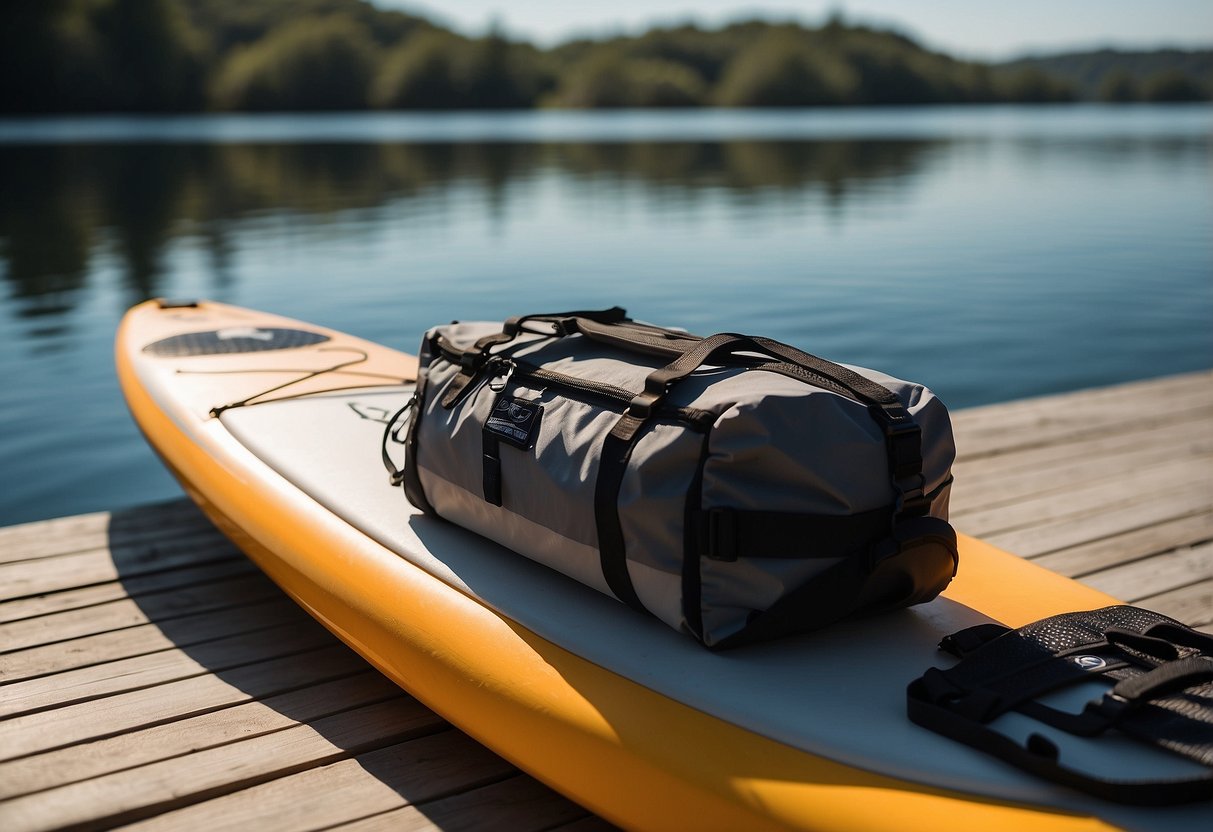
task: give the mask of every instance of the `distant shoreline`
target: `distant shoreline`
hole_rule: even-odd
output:
[[[1026,57],[1006,62],[967,60],[928,48],[903,33],[848,21],[837,13],[819,26],[751,20],[705,29],[689,23],[600,39],[570,40],[545,48],[495,32],[469,38],[420,16],[376,7],[362,0],[328,0],[314,5],[278,0],[241,4],[220,0],[81,0],[71,3],[24,4],[7,17],[0,31],[0,114],[24,114],[390,111],[470,110],[850,106],[1043,103],[1079,101],[1156,102],[1207,101],[1213,96],[1213,50],[1094,51]]]
[[[406,112],[107,114],[71,114],[0,116],[0,146],[25,144],[338,142],[343,143],[411,142],[481,142],[776,141],[858,139],[926,139],[1005,136],[1018,125],[1035,136],[1051,134],[1069,138],[1145,137],[1159,130],[1172,137],[1179,125],[1196,138],[1207,138],[1213,130],[1213,109],[1203,104],[1109,104],[1080,102],[1068,104],[920,105],[760,109],[704,108],[689,110],[573,110],[569,109]],[[1166,114],[1165,125],[1155,117]]]

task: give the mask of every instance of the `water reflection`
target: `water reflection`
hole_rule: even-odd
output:
[[[69,312],[92,271],[90,263],[103,241],[123,265],[123,287],[129,303],[166,292],[164,249],[173,238],[190,233],[203,239],[214,279],[221,285],[234,280],[232,231],[244,221],[271,215],[305,217],[322,224],[341,212],[446,195],[456,187],[473,186],[481,204],[498,217],[509,209],[509,187],[547,171],[575,179],[642,183],[657,199],[665,195],[691,200],[708,191],[742,197],[770,190],[799,191],[818,186],[834,205],[863,194],[862,184],[879,179],[897,187],[924,164],[934,143],[927,141],[836,141],[534,144],[526,143],[418,144],[128,144],[12,146],[0,148],[0,253],[21,317],[52,316]]]
[[[19,317],[49,319],[25,332],[34,339],[61,331],[51,321],[72,311],[103,253],[119,262],[124,304],[173,291],[166,279],[176,264],[166,262],[166,248],[174,239],[192,235],[207,255],[208,279],[220,295],[237,280],[235,235],[248,224],[275,218],[333,225],[336,236],[345,233],[333,220],[344,212],[390,206],[399,210],[371,219],[379,223],[448,222],[469,203],[454,201],[459,194],[499,223],[512,212],[527,212],[531,196],[512,196],[512,188],[548,174],[598,199],[601,184],[638,186],[651,206],[725,199],[743,207],[810,192],[818,194],[829,212],[840,217],[847,205],[874,198],[887,205],[937,163],[944,164],[964,148],[991,153],[1000,140],[989,136],[945,139],[830,139],[751,141],[368,143],[137,143],[0,145],[0,263]],[[1205,137],[1016,137],[1010,140],[1024,170],[1061,154],[1076,166],[1113,170],[1131,160],[1199,168],[1209,153]]]

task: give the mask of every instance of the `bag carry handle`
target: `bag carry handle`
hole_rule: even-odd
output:
[[[922,514],[929,508],[925,499],[926,484],[922,473],[921,430],[900,400],[891,390],[851,370],[772,339],[729,333],[720,333],[704,339],[663,368],[654,371],[646,378],[644,390],[635,396],[612,430],[615,437],[630,443],[674,385],[685,379],[698,368],[724,356],[750,352],[789,362],[796,366],[823,376],[846,389],[856,401],[866,405],[885,434],[890,475],[898,497],[898,513]]]
[[[577,331],[577,321],[585,321],[610,325],[627,321],[626,312],[623,308],[616,306],[605,310],[574,311],[551,313],[537,313],[512,317],[506,320],[500,333],[494,333],[478,339],[470,352],[482,357],[486,354],[489,348],[510,342],[523,332],[525,323],[534,321],[551,323],[555,325],[554,337],[560,337]]]
[[[592,340],[618,348],[673,360],[704,339],[700,336],[675,330],[631,322],[611,324],[588,318],[578,318],[575,322],[576,331]]]
[[[686,351],[665,367],[655,371],[646,378],[644,393],[637,397],[642,400],[636,403],[639,409],[644,409],[644,401],[651,399],[657,403],[674,384],[684,379],[700,367],[724,355],[733,355],[743,352],[754,352],[779,360],[787,361],[799,367],[819,374],[849,390],[855,399],[867,405],[890,411],[892,421],[912,421],[896,395],[887,388],[847,368],[772,339],[731,333],[721,333],[704,339]]]

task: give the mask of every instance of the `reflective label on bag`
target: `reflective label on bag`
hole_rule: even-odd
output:
[[[498,396],[485,426],[486,430],[496,435],[508,443],[524,450],[531,448],[537,436],[543,408],[538,404],[502,394]]]

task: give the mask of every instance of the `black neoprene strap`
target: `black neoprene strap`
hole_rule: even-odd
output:
[[[1011,631],[993,624],[961,631],[945,639],[940,647],[963,657],[959,664],[947,670],[932,668],[908,687],[906,708],[912,721],[1039,775],[1112,801],[1145,805],[1161,805],[1213,798],[1213,771],[1198,777],[1111,780],[1070,766],[1055,741],[1034,733],[1022,744],[989,726],[1010,709],[1069,734],[1094,738],[1113,728],[1146,744],[1166,749],[1208,766],[1213,738],[1213,709],[1207,704],[1213,672],[1213,639],[1152,611],[1124,606],[1054,616]],[[1051,708],[1037,697],[1066,685],[1096,679],[1113,683],[1109,690],[1078,714]]]
[[[1147,780],[1106,779],[1070,767],[1062,763],[1058,747],[1040,734],[1032,734],[1023,745],[977,721],[962,718],[949,709],[933,704],[922,689],[921,680],[917,680],[908,687],[907,714],[914,723],[999,758],[1040,777],[1067,785],[1109,801],[1138,805],[1166,805],[1206,800],[1213,796],[1213,773],[1194,778]]]

